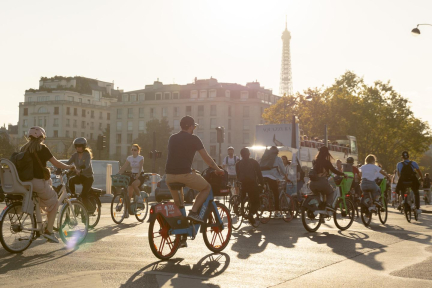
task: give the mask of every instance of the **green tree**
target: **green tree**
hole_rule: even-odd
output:
[[[16,151],[15,146],[10,143],[9,136],[6,134],[0,134],[0,158],[5,158],[9,159],[12,153]]]
[[[134,140],[134,143],[138,144],[141,148],[141,155],[143,155],[145,159],[144,164],[144,170],[147,172],[151,172],[152,168],[152,159],[149,158],[149,153],[153,148],[153,132],[156,132],[156,150],[162,152],[162,157],[156,160],[156,165],[155,169],[156,173],[162,173],[165,169],[166,159],[167,161],[168,143],[169,138],[171,135],[173,130],[174,129],[170,127],[166,118],[161,119],[163,120],[156,119],[146,122],[146,132],[139,134],[137,139]]]

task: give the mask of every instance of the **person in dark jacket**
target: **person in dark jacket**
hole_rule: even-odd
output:
[[[311,181],[310,186],[311,191],[315,194],[320,193],[325,196],[326,200],[327,206],[331,207],[334,199],[334,191],[328,181],[328,177],[330,176],[330,171],[337,175],[344,176],[344,173],[334,168],[331,162],[331,159],[334,159],[329,152],[328,148],[326,146],[322,146],[316,156],[313,168],[316,172],[318,176],[317,181]]]
[[[240,152],[242,159],[236,165],[236,170],[237,180],[242,183],[241,191],[243,199],[246,197],[246,193],[248,193],[249,197],[250,208],[249,213],[249,219],[253,225],[255,220],[252,216],[257,212],[259,204],[259,190],[258,183],[263,187],[264,183],[260,165],[256,160],[250,158],[250,152],[248,148],[243,148]]]

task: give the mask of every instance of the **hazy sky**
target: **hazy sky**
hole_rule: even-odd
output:
[[[359,1],[342,0],[252,1],[179,1],[158,0],[152,1],[12,1],[2,0],[0,4],[0,84],[1,90],[0,123],[16,123],[18,119],[18,103],[24,100],[24,89],[37,88],[40,76],[82,76],[115,82],[115,86],[125,90],[139,89],[159,78],[164,83],[188,84],[195,78],[216,78],[220,81],[244,84],[256,80],[278,94],[281,56],[281,34],[285,27],[285,14],[288,18],[288,28],[292,34],[291,44],[294,91],[330,84],[347,70],[352,70],[370,83],[376,80],[390,80],[396,90],[411,100],[416,116],[432,123],[432,115],[429,109],[432,103],[432,27],[420,26],[421,36],[413,37],[410,32],[418,23],[432,23],[432,1],[363,0]]]

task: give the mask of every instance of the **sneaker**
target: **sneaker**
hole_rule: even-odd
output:
[[[54,234],[55,233],[50,233],[47,231],[45,231],[44,234],[41,235],[49,241],[49,242],[54,243],[59,243],[59,241]]]
[[[376,206],[375,205],[371,205],[369,208],[369,211],[375,212],[376,210]]]
[[[187,242],[187,237],[188,236],[184,235],[181,237],[180,244],[179,248],[184,248],[188,247],[186,240]]]
[[[378,201],[374,201],[374,204],[379,207],[382,207],[382,203]]]
[[[197,212],[190,211],[187,217],[187,218],[196,222],[203,223],[204,223],[204,222],[199,216]]]

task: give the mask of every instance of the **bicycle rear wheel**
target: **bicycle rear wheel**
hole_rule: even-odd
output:
[[[312,232],[316,232],[319,228],[321,226],[321,222],[322,216],[320,215],[315,216],[313,212],[314,211],[308,210],[304,207],[301,208],[302,222],[304,227],[307,231]]]
[[[290,222],[294,217],[294,201],[293,201],[291,196],[287,193],[283,193],[280,197],[279,199],[280,201],[279,203],[282,215],[282,219],[286,222]]]
[[[123,193],[114,196],[111,203],[111,209],[110,209],[112,220],[117,224],[119,224],[124,220],[126,211],[126,201],[127,201],[124,197]]]
[[[203,225],[204,230],[203,233],[204,242],[208,249],[214,252],[220,252],[224,250],[228,244],[231,236],[232,228],[230,213],[227,207],[220,203],[217,203],[217,211],[209,207],[208,209],[212,209],[208,216],[205,223]],[[222,224],[220,224],[217,216],[217,212],[222,220]]]
[[[404,212],[406,219],[410,224],[411,222],[411,217],[412,219],[411,212],[411,208],[408,204],[404,204]]]
[[[270,209],[270,201],[268,197],[264,194],[261,194],[259,198],[260,200],[260,205],[259,209],[258,214],[260,217],[259,221],[264,224],[268,223],[270,221],[272,212]]]
[[[381,223],[384,224],[386,223],[388,216],[388,207],[386,202],[385,202],[383,207],[380,207],[378,213],[379,218]]]
[[[361,219],[366,228],[367,227],[370,225],[372,217],[372,213],[369,209],[369,205],[371,205],[372,201],[369,197],[363,197],[361,201]]]
[[[156,217],[151,217],[148,233],[149,244],[153,254],[158,258],[162,260],[167,260],[174,256],[178,249],[180,245],[180,235],[170,235],[169,231],[171,227],[161,214],[157,214]]]
[[[229,208],[231,219],[231,223],[232,229],[237,230],[239,229],[242,223],[242,217],[240,197],[237,195],[235,195],[230,198],[229,204]]]
[[[70,200],[71,205],[66,202],[63,206],[60,212],[60,218],[58,219],[59,235],[62,240],[67,247],[71,249],[81,244],[87,236],[89,224],[88,223],[88,214],[86,209],[83,204],[79,201],[75,200]]]
[[[346,199],[345,200],[346,207],[344,204],[344,202],[342,198],[337,201],[333,215],[335,225],[341,230],[345,230],[349,228],[352,224],[354,220],[355,214],[354,206],[351,201],[352,200]]]
[[[6,207],[3,213],[3,217],[0,223],[0,241],[5,250],[11,253],[19,253],[27,249],[32,243],[35,231],[31,231],[26,229],[36,229],[36,221],[34,215],[30,215],[22,211],[22,203],[16,202]]]

